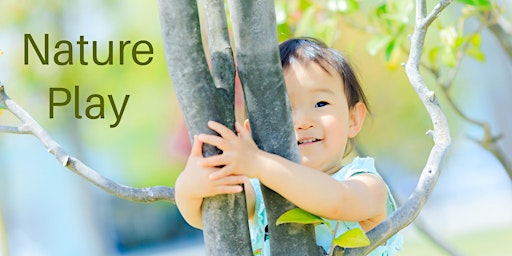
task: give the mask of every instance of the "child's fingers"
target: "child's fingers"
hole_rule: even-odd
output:
[[[224,186],[218,186],[216,190],[217,194],[234,194],[239,193],[243,191],[243,189],[242,185],[226,185]]]
[[[218,148],[225,151],[227,143],[226,142],[223,138],[215,135],[204,134],[200,134],[197,139],[204,143],[209,144]]]
[[[213,130],[220,134],[222,137],[229,140],[236,139],[236,136],[231,129],[228,128],[222,124],[219,123],[214,121],[209,121],[208,123],[208,127]]]
[[[235,128],[237,132],[240,136],[241,138],[246,139],[251,139],[252,141],[252,137],[249,131],[244,128],[240,123],[236,122],[235,124]]]
[[[203,142],[199,140],[197,135],[194,135],[194,139],[193,144],[191,150],[191,155],[195,156],[202,157],[202,148]]]
[[[247,181],[247,177],[246,176],[236,175],[230,175],[232,176],[227,176],[221,179],[216,182],[218,185],[216,188],[217,192],[222,194],[231,193],[237,193],[242,191],[242,184],[243,184]]]
[[[244,184],[244,182],[246,182],[248,178],[246,176],[240,175],[230,175],[218,180],[217,183],[217,184],[222,185],[237,185]]]
[[[227,165],[210,174],[209,177],[212,180],[217,180],[222,178],[227,177],[233,174],[233,169],[232,165]]]
[[[225,156],[221,154],[222,155],[215,155],[201,159],[200,161],[200,165],[204,167],[215,167],[222,166],[226,164]]]

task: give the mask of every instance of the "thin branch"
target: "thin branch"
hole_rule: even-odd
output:
[[[4,126],[0,127],[0,132],[4,133],[25,134],[30,134],[35,136],[47,148],[49,153],[55,156],[60,163],[67,168],[112,195],[125,199],[138,202],[151,202],[163,200],[175,203],[174,198],[174,189],[164,186],[160,186],[141,188],[134,188],[119,184],[101,175],[77,159],[71,156],[48,134],[46,130],[29,115],[24,109],[6,95],[4,86],[0,82],[0,102],[7,110],[13,114],[22,122],[22,126],[18,127],[14,127]]]
[[[441,77],[437,77],[440,85],[443,90],[444,91],[445,91],[449,90],[452,86],[459,70],[462,62],[462,60],[466,55],[466,51],[470,45],[471,44],[470,40],[466,40],[458,49],[456,55],[455,67],[451,68],[449,71],[448,75],[445,76],[444,80],[441,80]],[[480,34],[485,27],[487,25],[480,23],[479,27],[470,35],[472,36]]]
[[[466,40],[457,50],[456,57],[455,66],[448,71],[450,72],[443,77],[440,73],[428,65],[422,62],[421,66],[431,73],[435,78],[447,99],[447,101],[450,105],[456,112],[458,115],[467,121],[483,128],[486,124],[470,117],[463,112],[461,108],[457,105],[451,96],[450,91],[456,77],[460,69],[462,60],[466,56],[465,52],[470,44],[470,40]],[[472,34],[474,35],[478,34],[485,28],[485,24],[481,24]]]
[[[489,20],[495,20],[497,21],[492,23],[488,27],[493,34],[496,38],[509,58],[509,60],[512,60],[512,25],[504,18],[502,16],[496,17],[497,14],[495,12],[491,11],[487,18]]]
[[[453,2],[453,0],[443,0],[436,4],[433,9],[424,19],[424,24],[420,27],[424,27],[426,30],[430,25],[438,16],[445,8]],[[424,4],[423,7],[426,8],[426,4]],[[423,14],[420,16],[423,17]]]
[[[415,190],[408,200],[389,218],[367,233],[371,242],[370,246],[366,247],[346,250],[345,255],[365,255],[367,254],[386,241],[399,231],[414,221],[430,196],[440,175],[440,166],[447,149],[451,142],[448,123],[444,114],[433,92],[429,90],[419,71],[422,50],[426,34],[428,27],[444,8],[453,1],[441,1],[426,18],[426,0],[416,0],[416,22],[414,31],[411,37],[411,46],[409,58],[405,67],[406,73],[412,86],[421,100],[430,116],[434,127],[433,131],[429,131],[434,141],[434,145],[430,153],[427,163],[422,172]]]
[[[460,117],[464,120],[481,128],[484,134],[482,140],[472,139],[496,157],[501,163],[511,180],[512,180],[512,163],[507,159],[497,143],[501,137],[501,135],[493,135],[491,126],[490,126],[489,122],[480,121],[466,114],[462,109],[455,101],[452,97],[450,91],[461,65],[462,60],[465,55],[465,51],[470,46],[470,42],[468,39],[464,44],[459,47],[456,56],[455,66],[450,69],[449,73],[444,76],[444,80],[439,72],[430,66],[422,62],[420,66],[432,74],[438,83],[448,103],[456,113]],[[484,18],[479,27],[471,34],[475,35],[480,33],[486,27],[492,26],[493,21],[488,18]],[[485,24],[485,22],[492,23],[490,24]]]
[[[4,133],[21,134],[30,134],[32,133],[28,130],[26,126],[20,126],[16,127],[12,126],[0,126],[0,133]]]
[[[222,88],[226,94],[230,102],[234,102],[235,67],[233,53],[230,43],[229,34],[225,9],[224,0],[209,0],[204,2],[204,9],[208,11],[205,14],[208,33],[207,32],[209,51],[211,60],[212,76],[217,88]],[[230,107],[234,107],[234,105],[226,105]]]

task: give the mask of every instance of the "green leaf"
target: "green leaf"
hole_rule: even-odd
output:
[[[333,241],[334,244],[341,247],[346,248],[353,248],[362,247],[370,245],[370,241],[369,239],[364,232],[364,231],[359,228],[355,228],[350,230],[349,230],[336,238]]]
[[[457,61],[456,58],[455,52],[457,52],[451,47],[444,47],[442,52],[441,53],[441,59],[443,64],[449,67],[453,67],[455,66]]]
[[[455,44],[452,46],[455,48],[460,48],[463,44],[465,39],[463,38],[465,37],[457,36],[455,39]]]
[[[347,5],[348,7],[346,12],[351,12],[359,10],[359,4],[357,0],[347,0]]]
[[[396,40],[392,40],[387,46],[385,50],[385,59],[388,63],[390,61],[391,57],[392,54],[395,49],[396,44]]]
[[[359,3],[355,0],[341,0],[337,1],[329,1],[328,4],[328,8],[333,11],[338,11],[338,12],[347,14],[358,10],[359,8]]]
[[[381,3],[375,10],[375,15],[380,19],[384,18],[387,13],[387,3],[383,2],[385,3]]]
[[[475,46],[471,46],[466,49],[466,54],[467,54],[481,63],[485,61],[485,56],[481,49]]]
[[[491,7],[491,5],[490,0],[455,0],[458,2],[478,7]]]
[[[439,59],[440,51],[440,47],[435,47],[431,49],[428,56],[429,56],[429,60],[432,67],[437,68],[437,63]]]
[[[370,55],[374,56],[375,55],[382,49],[387,45],[389,44],[392,39],[392,37],[388,35],[378,35],[373,37],[372,37],[367,44],[366,48]]]
[[[479,47],[481,43],[481,38],[480,34],[476,34],[472,35],[469,39],[471,44],[477,47]]]
[[[286,223],[312,224],[319,224],[324,223],[324,220],[320,217],[307,212],[299,208],[295,208],[286,212],[277,219],[276,224],[276,225],[280,225]]]

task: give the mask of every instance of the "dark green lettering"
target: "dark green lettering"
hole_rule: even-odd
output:
[[[64,40],[60,40],[62,41],[58,41],[55,46],[56,49],[59,49],[61,45],[67,45],[67,49],[64,49],[55,53],[54,58],[54,62],[58,65],[74,64],[73,63],[73,51],[71,42]],[[67,54],[67,58],[63,61],[61,62],[59,58],[60,55],[64,55],[62,54]]]
[[[81,34],[79,42],[78,40],[77,43],[80,47],[80,63],[83,65],[88,65],[88,63],[86,60],[85,62],[84,53],[85,52],[84,47],[87,43],[88,45],[88,41],[84,41],[84,36],[82,35]]]
[[[104,118],[104,100],[102,96],[98,94],[93,94],[89,96],[86,101],[89,102],[96,98],[98,100],[98,104],[93,104],[87,107],[85,111],[87,118],[92,119]],[[97,115],[90,114],[93,108],[99,108],[98,113]]]
[[[123,65],[124,63],[124,47],[132,42],[128,40],[129,41],[120,41],[120,64]]]
[[[145,40],[142,40],[135,43],[132,50],[132,57],[136,64],[137,63],[139,65],[145,65],[149,64],[152,60],[153,58],[152,56],[148,57],[146,61],[140,61],[137,56],[139,54],[153,54],[153,48],[150,42],[149,42]],[[138,50],[138,46],[141,44],[145,44],[148,48],[147,50]]]
[[[115,123],[110,125],[111,128],[117,127],[121,120],[126,106],[128,102],[130,95],[125,95],[120,111],[118,111],[114,100],[112,96],[113,95],[108,95],[109,100],[116,118],[116,122]]]
[[[49,116],[52,120],[54,116],[54,107],[57,106],[63,106],[67,105],[70,101],[71,99],[71,95],[70,91],[64,88],[50,88],[49,91],[49,102],[50,100],[49,109]],[[66,96],[64,101],[60,102],[55,102],[55,99],[54,92],[57,92],[55,91],[60,91],[65,93]]]
[[[77,84],[75,87],[75,118],[80,119],[83,117],[79,114],[79,87]]]
[[[97,42],[95,41],[93,41],[93,60],[95,64],[100,65],[108,65],[106,64],[112,65],[113,61],[113,55],[112,57],[113,49],[113,42],[111,41],[108,42],[109,45],[108,50],[108,56],[106,60],[102,62],[103,61],[99,61],[97,57],[98,53],[97,48]]]
[[[34,40],[30,34],[24,34],[24,65],[28,65],[29,61],[28,50],[28,44],[30,43],[32,46],[42,64],[47,65],[48,65],[48,58],[49,54],[48,45],[48,34],[45,34],[44,54],[44,58]]]

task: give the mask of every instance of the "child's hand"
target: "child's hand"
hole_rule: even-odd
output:
[[[213,196],[220,194],[232,194],[242,192],[242,185],[247,178],[245,176],[237,175],[230,175],[214,180],[210,179],[210,175],[220,170],[220,168],[209,166],[205,166],[201,164],[204,159],[202,155],[202,149],[203,143],[195,136],[191,152],[184,171],[181,173],[176,183],[176,188],[177,192],[192,198],[203,198]]]
[[[212,180],[216,180],[233,175],[242,175],[255,179],[258,166],[256,166],[256,161],[258,154],[263,151],[258,149],[249,132],[239,123],[235,123],[235,128],[238,134],[239,135],[234,134],[230,129],[223,125],[213,121],[208,122],[208,127],[217,132],[221,136],[202,134],[198,136],[198,139],[203,142],[215,146],[223,151],[222,154],[205,158],[201,162],[202,166],[207,167],[220,166],[224,166],[211,174],[210,177]]]

